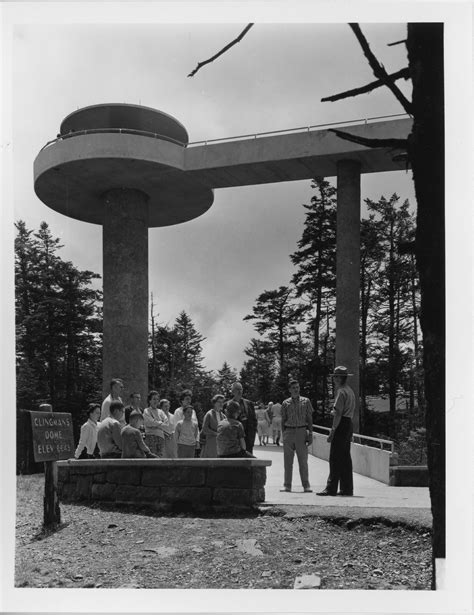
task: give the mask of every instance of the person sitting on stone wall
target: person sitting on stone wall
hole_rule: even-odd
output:
[[[99,403],[90,403],[87,410],[87,420],[81,427],[79,442],[75,452],[75,459],[88,459],[94,457],[97,441],[98,420],[100,415],[101,407]]]
[[[157,458],[157,455],[153,454],[143,440],[143,437],[140,428],[143,424],[143,417],[140,411],[133,410],[129,416],[129,424],[121,428],[122,450],[122,458]]]
[[[217,456],[220,458],[236,458],[234,457],[256,458],[246,450],[245,432],[241,422],[236,419],[240,414],[241,410],[239,402],[233,401],[228,401],[226,408],[226,414],[227,418],[219,423],[217,430],[216,445],[217,443]]]
[[[99,448],[101,458],[120,458],[122,453],[121,424],[124,413],[124,404],[120,401],[112,401],[109,408],[110,416],[106,417],[98,426],[97,435],[97,441]]]

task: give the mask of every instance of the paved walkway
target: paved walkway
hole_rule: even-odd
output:
[[[284,471],[282,446],[278,447],[270,444],[266,446],[254,446],[254,454],[260,459],[268,459],[272,461],[272,465],[267,468],[267,480],[265,488],[266,498],[265,503],[277,505],[317,506],[343,508],[353,507],[388,509],[430,509],[429,488],[415,487],[391,487],[383,483],[358,474],[354,474],[354,497],[349,497],[340,496],[334,497],[315,496],[316,492],[324,489],[329,471],[329,463],[310,455],[308,457],[309,475],[313,493],[304,493],[301,484],[296,456],[294,460],[293,473],[293,489],[291,493],[281,492]]]

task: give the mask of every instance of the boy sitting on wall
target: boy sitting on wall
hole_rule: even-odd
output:
[[[217,447],[217,455],[221,458],[234,458],[238,457],[247,458],[256,458],[246,450],[245,434],[243,426],[237,419],[240,413],[240,404],[234,401],[229,401],[226,407],[226,412],[227,418],[218,424],[216,441]]]
[[[139,411],[133,410],[129,416],[129,424],[125,425],[121,430],[122,446],[122,458],[157,458],[158,456],[152,453],[146,444],[144,443],[142,434],[140,429],[143,425],[143,416]]]

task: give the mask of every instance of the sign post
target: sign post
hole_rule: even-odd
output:
[[[56,461],[62,459],[68,459],[74,455],[74,445],[71,413],[53,413],[51,404],[43,404],[39,407],[44,411],[30,411],[33,436],[34,461],[44,461],[45,473],[44,512],[43,527],[54,527],[60,523],[60,511],[57,490],[57,466]]]

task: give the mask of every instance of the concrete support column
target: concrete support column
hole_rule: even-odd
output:
[[[115,377],[123,379],[125,387],[123,401],[128,404],[128,395],[134,391],[141,393],[142,399],[146,397],[148,385],[148,196],[139,190],[127,189],[112,189],[103,195],[104,208],[103,237],[103,396],[108,394],[110,380]]]
[[[351,160],[342,160],[337,162],[337,234],[336,245],[337,249],[336,266],[336,365],[345,365],[354,376],[348,379],[356,398],[356,410],[354,418],[354,432],[358,432],[359,428],[359,332],[360,310],[360,236],[361,194],[360,182],[361,166],[359,162]]]

